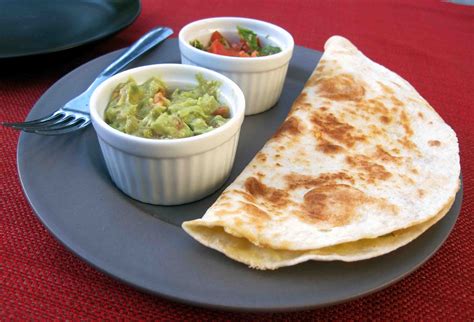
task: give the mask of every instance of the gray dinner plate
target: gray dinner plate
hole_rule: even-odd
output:
[[[1,0],[0,27],[0,58],[8,58],[55,52],[79,46],[108,36],[124,28],[133,22],[138,16],[141,9],[139,0],[75,0],[71,1],[59,0]]]
[[[60,137],[46,137],[22,133],[18,145],[18,169],[24,191],[37,216],[55,237],[74,253],[98,269],[126,283],[151,293],[182,302],[223,309],[262,311],[275,311],[305,309],[324,306],[348,300],[379,290],[404,277],[430,258],[446,239],[456,220],[461,206],[462,192],[458,193],[453,207],[443,219],[413,242],[389,254],[376,258],[352,263],[336,262],[309,262],[272,271],[254,270],[196,242],[179,227],[183,221],[201,217],[224,188],[202,200],[181,206],[163,207],[144,204],[127,197],[116,188],[108,175],[93,128],[89,128],[82,132]],[[271,110],[258,115],[246,117],[242,129],[234,167],[226,186],[237,176],[285,118],[293,101],[299,93],[321,56],[320,52],[297,46],[289,68],[281,99]],[[85,89],[99,72],[119,55],[119,50],[94,60],[76,69],[55,83],[34,106],[27,119],[32,119],[48,114]],[[176,63],[180,61],[177,40],[172,38],[129,67],[157,63]]]

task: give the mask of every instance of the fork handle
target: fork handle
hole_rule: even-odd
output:
[[[102,71],[99,75],[94,81],[89,88],[88,91],[94,89],[102,82],[106,79],[116,74],[131,62],[141,55],[145,52],[157,45],[173,34],[173,29],[166,27],[158,27],[153,29],[147,33],[139,39],[127,49],[125,53],[124,53],[110,65]]]

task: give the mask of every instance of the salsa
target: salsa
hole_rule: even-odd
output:
[[[225,124],[230,119],[230,111],[228,107],[220,103],[218,99],[218,90],[221,82],[205,80],[203,76],[199,74],[195,76],[199,84],[195,88],[188,90],[176,89],[170,94],[164,82],[157,77],[153,77],[141,84],[137,84],[133,78],[129,78],[126,82],[120,84],[113,90],[107,107],[105,111],[105,122],[119,131],[139,137],[161,139],[185,138],[205,133]]]
[[[232,43],[227,39],[218,31],[214,31],[211,36],[209,43],[205,46],[197,39],[190,42],[190,45],[196,48],[212,53],[220,55],[238,57],[254,57],[267,56],[281,52],[281,48],[276,46],[267,45],[263,46],[257,34],[251,30],[237,26],[237,30],[240,41]]]

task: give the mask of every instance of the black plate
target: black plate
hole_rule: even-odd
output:
[[[140,13],[140,0],[75,0],[71,1],[59,0],[2,0],[0,6],[1,11],[0,18],[0,58],[9,58],[37,54],[54,52],[67,49],[100,39],[120,30],[132,23]]]
[[[179,226],[183,221],[201,217],[223,189],[200,201],[182,206],[162,207],[144,204],[128,198],[115,187],[107,173],[94,130],[90,128],[83,132],[63,137],[45,137],[22,133],[18,144],[18,168],[23,188],[31,205],[44,225],[68,248],[95,267],[129,284],[152,293],[176,300],[205,306],[238,310],[290,310],[311,308],[348,300],[383,288],[405,276],[426,261],[442,244],[453,227],[460,209],[462,192],[458,193],[453,207],[441,221],[413,242],[392,253],[377,258],[353,263],[331,262],[310,262],[273,271],[256,271],[229,259],[222,254],[201,245],[188,236]],[[237,176],[280,124],[321,56],[319,52],[297,46],[289,68],[281,99],[275,107],[264,113],[246,118],[243,125],[235,163],[228,184]],[[117,51],[91,61],[68,74],[51,87],[35,105],[27,119],[32,119],[46,114],[81,92],[106,65],[119,55]],[[180,61],[177,40],[172,38],[130,67],[155,63],[176,63]]]

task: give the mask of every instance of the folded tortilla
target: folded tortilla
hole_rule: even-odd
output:
[[[253,268],[262,269],[276,269],[280,267],[293,265],[310,260],[327,261],[338,260],[348,262],[368,259],[389,253],[407,244],[415,239],[445,216],[453,204],[454,198],[441,212],[434,217],[420,224],[415,225],[411,227],[399,230],[386,235],[371,239],[362,239],[357,241],[345,243],[313,250],[306,250],[300,251],[276,249],[258,246],[250,242],[244,238],[234,236],[225,232],[224,228],[219,226],[211,227],[213,226],[199,225],[191,228],[190,234],[197,240],[206,246],[222,252],[229,257],[237,261],[245,263]]]
[[[409,83],[396,74],[369,59],[345,38],[334,35],[326,42],[324,55],[299,96],[295,101],[288,116],[279,129],[237,178],[222,194],[201,219],[183,223],[184,230],[201,243],[224,253],[229,257],[259,269],[273,269],[309,260],[336,260],[353,261],[382,255],[404,245],[417,237],[447,213],[459,188],[459,148],[455,133]]]

